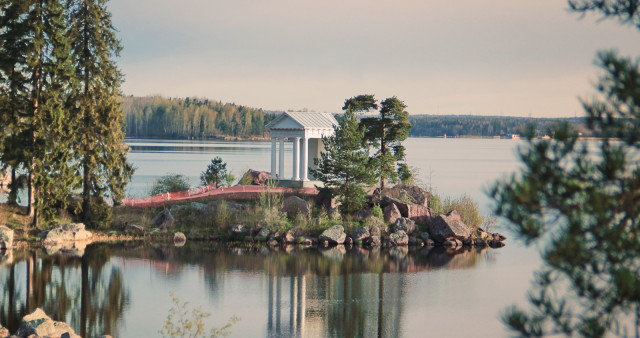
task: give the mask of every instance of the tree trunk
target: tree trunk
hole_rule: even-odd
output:
[[[90,177],[89,170],[90,172],[89,166],[85,163],[83,166],[83,196],[82,209],[83,221],[86,222],[91,218],[91,203],[90,189],[91,191],[90,184]]]

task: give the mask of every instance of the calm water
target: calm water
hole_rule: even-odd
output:
[[[0,322],[14,328],[26,310],[41,306],[56,319],[68,321],[78,332],[90,336],[106,333],[121,337],[157,336],[172,305],[170,293],[211,314],[206,321],[209,326],[221,326],[234,314],[242,319],[231,328],[232,336],[390,336],[503,336],[507,334],[498,319],[501,311],[511,303],[523,304],[532,274],[540,263],[536,249],[524,248],[504,229],[497,229],[510,237],[505,248],[494,250],[456,252],[439,250],[369,252],[361,250],[306,251],[299,249],[276,252],[254,249],[231,249],[189,241],[185,247],[120,245],[90,245],[82,258],[65,255],[52,255],[41,249],[16,251],[0,259],[0,283],[4,283],[0,301]],[[419,177],[423,184],[431,184],[440,194],[453,196],[466,193],[478,201],[485,212],[490,211],[490,202],[483,191],[495,179],[517,170],[516,141],[506,140],[439,139],[410,139],[405,142],[409,164],[419,169]],[[201,173],[213,157],[221,156],[237,176],[249,168],[270,170],[270,142],[198,142],[129,140],[132,150],[130,159],[138,169],[128,192],[132,197],[146,194],[154,178],[169,172],[186,174],[195,186]],[[289,147],[285,161],[290,164],[291,151]]]

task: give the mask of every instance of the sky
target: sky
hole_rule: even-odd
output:
[[[403,100],[410,114],[459,114],[545,117],[584,116],[579,99],[595,95],[594,85],[601,73],[594,63],[598,50],[615,48],[624,55],[640,57],[640,31],[612,20],[600,20],[597,16],[569,13],[565,0],[216,0],[111,0],[107,5],[124,48],[117,61],[126,78],[122,88],[124,95],[182,97],[200,97],[270,110],[306,109],[338,113],[346,99],[361,94],[375,94],[379,100],[393,96]]]

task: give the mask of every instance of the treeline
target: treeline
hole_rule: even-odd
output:
[[[210,138],[226,136],[244,137],[261,136],[265,133],[265,125],[277,115],[264,112],[263,110],[234,104],[196,98],[174,99],[157,96],[149,97],[135,97],[131,96],[122,98],[122,107],[126,120],[126,137],[176,138]]]
[[[409,136],[418,137],[435,137],[447,135],[447,137],[470,136],[490,137],[524,133],[528,125],[532,125],[535,127],[537,136],[551,135],[551,131],[553,126],[562,121],[566,121],[585,136],[591,136],[589,131],[585,126],[583,118],[534,118],[490,116],[452,115],[412,115],[409,120],[413,126]]]

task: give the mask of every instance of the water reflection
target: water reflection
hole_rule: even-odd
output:
[[[471,269],[481,261],[491,259],[490,250],[469,249],[455,250],[439,248],[414,250],[405,248],[386,250],[366,250],[358,247],[346,248],[342,246],[321,250],[293,247],[270,249],[262,247],[229,248],[225,246],[191,242],[180,248],[163,245],[128,244],[117,245],[88,245],[82,255],[79,247],[15,250],[5,252],[0,258],[0,279],[5,285],[0,298],[0,322],[15,332],[22,317],[40,306],[54,319],[66,321],[82,336],[89,337],[107,334],[118,336],[121,327],[130,315],[127,310],[130,304],[149,309],[154,307],[154,299],[131,298],[125,281],[134,279],[140,268],[127,269],[122,267],[147,266],[154,280],[165,281],[160,294],[176,291],[199,290],[192,278],[202,282],[209,297],[197,296],[215,304],[224,296],[236,297],[234,289],[227,281],[232,275],[259,276],[249,286],[256,290],[264,284],[264,292],[257,297],[264,299],[264,308],[247,310],[266,315],[252,333],[274,337],[289,336],[401,336],[408,277],[412,273],[441,269]],[[143,330],[153,335],[160,328],[151,324]],[[191,275],[189,285],[181,281],[183,275]],[[255,324],[240,322],[239,326]]]
[[[0,296],[0,322],[13,332],[17,329],[22,317],[40,307],[53,319],[68,322],[82,337],[92,337],[107,334],[117,336],[117,322],[126,308],[129,297],[124,285],[124,277],[119,269],[108,264],[110,255],[108,246],[89,246],[83,256],[61,254],[50,255],[41,249],[34,250],[30,249],[11,250],[4,252],[0,274],[4,287]]]

